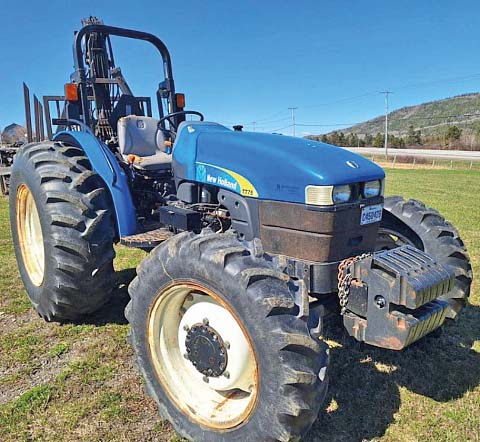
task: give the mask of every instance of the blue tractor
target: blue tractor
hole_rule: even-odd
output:
[[[326,311],[338,313],[351,337],[371,345],[399,351],[442,325],[447,318],[456,318],[467,299],[473,274],[466,250],[455,228],[436,211],[415,200],[383,196],[385,171],[361,156],[328,144],[274,134],[251,133],[206,121],[201,113],[185,109],[185,96],[175,92],[170,55],[164,43],[152,34],[108,26],[90,17],[73,39],[75,69],[63,95],[34,98],[35,134],[32,129],[28,88],[25,95],[30,142],[18,150],[12,170],[10,194],[11,229],[20,273],[34,308],[46,321],[71,321],[92,313],[108,301],[114,286],[114,243],[151,250],[128,288],[132,299],[124,312],[131,326],[130,341],[148,392],[157,403],[161,413],[184,438],[204,442],[297,441],[307,432],[316,418],[327,390],[329,350],[321,335]],[[141,40],[153,44],[163,59],[164,75],[156,92],[158,118],[153,117],[150,97],[136,97],[114,61],[110,36]],[[51,118],[52,106],[57,108],[56,118]]]

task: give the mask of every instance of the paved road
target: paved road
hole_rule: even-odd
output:
[[[389,148],[389,156],[411,156],[421,158],[440,159],[474,161],[480,161],[480,151],[466,151],[444,150],[411,149],[397,149]],[[369,154],[384,155],[384,149],[378,148],[353,148],[347,147],[348,150],[362,154]]]

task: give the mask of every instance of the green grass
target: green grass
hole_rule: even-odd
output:
[[[18,440],[28,440],[29,428],[29,419],[37,413],[42,413],[46,408],[52,397],[53,391],[52,387],[47,384],[43,384],[34,387],[28,390],[17,399],[6,405],[0,406],[0,435],[7,439],[11,434],[11,429],[15,427],[15,434]]]
[[[0,197],[0,294],[0,441],[181,441],[169,424],[159,421],[155,404],[144,395],[142,382],[133,365],[132,352],[125,340],[128,328],[122,312],[128,298],[125,286],[134,274],[133,270],[145,254],[137,251],[118,247],[116,263],[118,285],[112,302],[83,324],[56,324],[42,322],[31,308],[17,272],[8,226],[8,200]],[[331,345],[330,392],[322,413],[305,441],[312,442],[357,442],[368,441],[395,442],[480,441],[480,301],[479,284],[474,282],[471,303],[459,320],[399,353],[366,346],[350,339],[336,320],[327,326],[327,336]],[[477,171],[389,169],[387,175],[387,193],[417,198],[438,209],[459,229],[471,255],[475,275],[480,271],[480,175]]]

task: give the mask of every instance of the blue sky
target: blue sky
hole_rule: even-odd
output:
[[[377,92],[387,89],[394,91],[390,101],[392,109],[468,92],[480,90],[480,35],[479,31],[480,3],[476,0],[381,0],[213,1],[118,0],[114,2],[49,0],[28,2],[0,0],[2,15],[0,30],[0,127],[15,122],[24,123],[21,83],[24,79],[36,94],[61,94],[72,70],[72,51],[73,30],[79,29],[82,16],[97,15],[107,24],[147,31],[158,35],[168,46],[172,55],[177,90],[187,93],[187,108],[202,111],[209,120],[227,124],[244,123],[251,130],[253,120],[259,130],[291,133],[288,106],[297,106],[298,134],[327,132],[339,126],[375,117],[383,112],[384,98]],[[160,73],[160,63],[154,50],[144,44],[113,40],[117,60],[136,95],[153,95]]]

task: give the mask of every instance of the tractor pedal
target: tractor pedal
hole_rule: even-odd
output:
[[[129,236],[125,236],[120,239],[121,244],[127,247],[137,248],[145,250],[150,250],[154,248],[162,242],[167,240],[176,234],[170,231],[165,228],[157,228],[157,229],[144,232]]]
[[[344,324],[349,334],[359,340],[379,347],[400,350],[411,344],[442,325],[445,319],[448,306],[447,302],[437,299],[452,289],[454,280],[453,272],[435,261],[427,254],[409,245],[376,253],[372,256],[368,256],[352,264],[349,270],[352,276],[349,297],[344,316]]]

